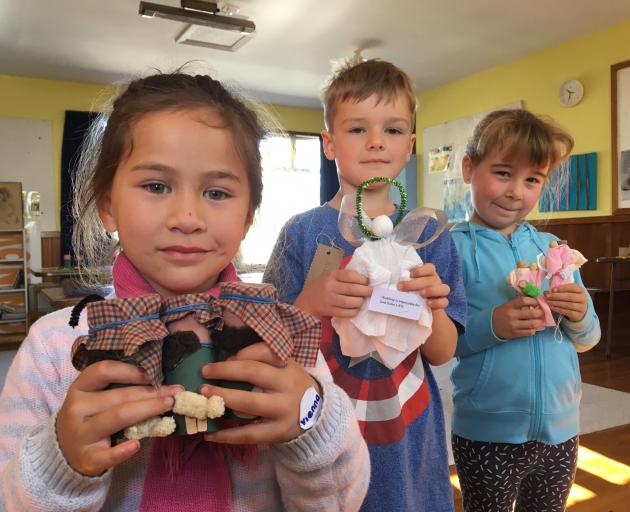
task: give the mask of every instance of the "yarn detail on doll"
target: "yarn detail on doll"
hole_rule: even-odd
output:
[[[164,339],[170,334],[166,325],[190,314],[209,330],[222,330],[226,312],[231,313],[259,335],[275,354],[284,361],[291,357],[304,366],[315,366],[318,351],[321,330],[319,322],[316,318],[288,304],[278,302],[276,289],[270,284],[253,284],[236,281],[221,283],[219,297],[213,297],[206,294],[189,294],[163,298],[156,294],[105,300],[88,304],[86,308],[89,328],[88,335],[78,337],[72,348],[72,361],[76,368],[81,370],[93,362],[103,359],[131,360],[146,371],[152,383],[157,386],[163,382],[162,357]]]

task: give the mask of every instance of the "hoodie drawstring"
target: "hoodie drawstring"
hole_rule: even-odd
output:
[[[474,223],[469,223],[470,232],[471,236],[472,244],[472,254],[475,265],[475,282],[477,283],[481,282],[480,275],[480,266],[477,248],[476,228]]]

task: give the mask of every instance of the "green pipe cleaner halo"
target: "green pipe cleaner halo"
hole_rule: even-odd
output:
[[[374,177],[362,182],[359,186],[356,193],[356,212],[358,225],[362,232],[368,239],[374,241],[382,239],[371,231],[371,230],[366,227],[363,217],[362,200],[362,194],[365,188],[376,182],[383,182],[397,187],[400,194],[400,205],[398,211],[398,215],[394,223],[394,226],[398,225],[402,220],[407,203],[407,196],[406,191],[403,185],[395,179],[384,177]]]

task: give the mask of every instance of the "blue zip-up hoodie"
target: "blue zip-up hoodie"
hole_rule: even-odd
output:
[[[590,298],[585,317],[577,323],[563,318],[558,329],[551,327],[530,336],[507,340],[499,339],[492,330],[492,315],[495,308],[514,298],[516,293],[507,281],[507,277],[520,260],[530,263],[547,250],[551,241],[559,239],[548,233],[539,232],[528,223],[522,223],[508,238],[496,231],[468,221],[453,226],[452,234],[462,262],[462,272],[468,303],[467,327],[465,333],[459,336],[456,351],[457,362],[452,372],[454,410],[452,430],[456,435],[476,441],[518,443],[534,440],[549,444],[559,444],[578,434],[579,430],[578,408],[581,395],[581,382],[577,353],[592,348],[600,340],[600,326]],[[574,274],[576,283],[583,284],[577,270]]]

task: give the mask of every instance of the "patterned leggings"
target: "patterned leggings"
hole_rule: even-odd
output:
[[[555,445],[548,445],[534,441],[518,444],[483,442],[472,441],[453,434],[452,439],[453,453],[462,491],[465,512],[537,512],[563,512],[576,473],[578,446],[578,436],[574,437],[565,442]],[[517,504],[513,510],[514,500]]]

